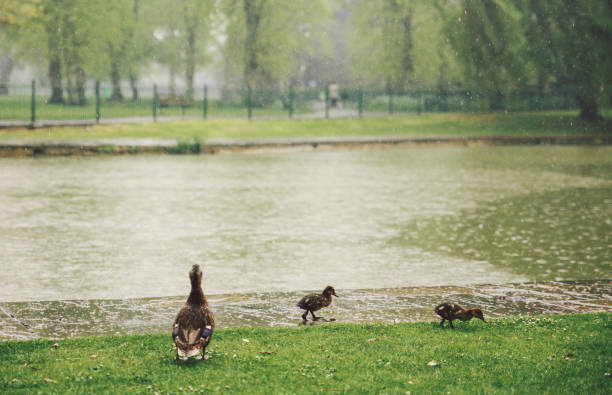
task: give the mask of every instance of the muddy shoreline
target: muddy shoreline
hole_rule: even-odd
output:
[[[595,134],[589,135],[498,136],[439,136],[417,137],[354,137],[332,138],[294,138],[272,139],[219,139],[183,141],[172,139],[136,139],[130,138],[108,139],[42,140],[35,141],[25,140],[16,140],[0,141],[0,157],[78,156],[108,155],[161,154],[209,154],[248,151],[262,152],[275,151],[301,151],[357,149],[374,149],[400,147],[438,146],[480,146],[537,145],[584,145],[591,146],[612,145],[612,134]]]

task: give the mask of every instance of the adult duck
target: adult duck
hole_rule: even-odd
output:
[[[176,347],[176,359],[187,360],[190,356],[200,360],[204,356],[206,347],[211,341],[215,326],[214,316],[210,308],[201,286],[203,275],[199,265],[195,264],[192,268],[189,274],[191,285],[191,291],[187,300],[184,306],[178,313],[174,321],[172,335],[174,343]]]
[[[331,286],[327,286],[321,294],[315,293],[304,296],[297,304],[299,308],[306,310],[302,316],[303,321],[306,322],[307,320],[307,315],[310,311],[314,322],[320,319],[323,317],[316,317],[314,312],[322,308],[330,305],[332,301],[332,295],[338,297],[335,292],[334,288]]]

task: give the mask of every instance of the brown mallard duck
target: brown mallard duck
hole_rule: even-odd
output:
[[[215,326],[214,316],[209,307],[206,297],[203,292],[201,287],[202,277],[202,272],[198,264],[193,266],[189,274],[191,285],[191,291],[187,300],[184,306],[178,313],[174,321],[172,335],[174,343],[176,347],[176,359],[180,359],[185,360],[193,356],[197,359],[201,359],[204,355],[206,347],[211,341]]]
[[[442,321],[440,322],[440,326],[443,326],[445,320],[448,320],[451,328],[455,329],[452,322],[455,319],[459,319],[462,321],[468,321],[475,317],[480,319],[484,322],[486,322],[484,318],[483,312],[478,308],[472,309],[467,309],[455,303],[442,303],[436,307],[434,311],[441,317],[442,317]]]
[[[332,301],[332,295],[338,297],[333,287],[328,285],[321,294],[314,293],[304,296],[297,304],[299,308],[306,310],[302,317],[303,321],[306,322],[308,312],[310,312],[314,322],[320,319],[323,317],[316,317],[314,312],[322,308],[330,305]]]

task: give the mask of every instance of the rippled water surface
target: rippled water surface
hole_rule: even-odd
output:
[[[612,275],[612,153],[611,147],[434,147],[409,149],[282,153],[251,153],[193,156],[139,156],[72,158],[0,159],[0,302],[45,300],[118,299],[185,295],[188,291],[187,271],[196,262],[204,268],[206,293],[213,294],[296,291],[334,285],[338,290],[576,280],[611,279]]]

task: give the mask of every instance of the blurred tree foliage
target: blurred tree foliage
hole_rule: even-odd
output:
[[[103,2],[84,0],[0,0],[0,88],[6,85],[15,61],[28,65],[41,74],[52,89],[51,102],[81,104],[85,102],[85,83],[94,79],[111,81],[113,100],[123,100],[122,83],[129,82],[134,101],[138,98],[138,79],[154,65],[160,65],[169,75],[171,93],[176,93],[175,81],[180,80],[189,99],[193,99],[195,73],[204,68],[221,71],[221,83],[229,90],[241,90],[246,101],[249,90],[262,103],[299,84],[317,87],[341,79],[343,89],[361,84],[394,92],[414,92],[425,89],[440,91],[458,89],[470,96],[487,102],[490,110],[503,110],[510,96],[527,92],[542,96],[552,91],[574,98],[583,118],[598,119],[601,104],[611,101],[612,59],[612,2],[597,0],[353,0],[108,0]]]
[[[448,85],[449,81],[457,79],[458,75],[455,57],[447,39],[442,32],[444,28],[441,11],[428,0],[356,0],[354,6],[351,46],[355,73],[369,85],[385,85],[386,89],[399,92],[404,92],[422,87],[424,85]]]
[[[197,67],[205,65],[209,60],[209,45],[212,41],[211,36],[219,23],[215,22],[216,8],[216,0],[181,0],[177,1],[161,0],[151,0],[144,3],[146,21],[153,27],[148,33],[150,38],[154,38],[154,46],[153,51],[154,59],[168,68],[171,94],[176,94],[175,82],[178,75],[183,74],[185,83],[187,99],[192,101],[194,93],[194,77]]]
[[[240,79],[245,90],[257,91],[257,100],[267,100],[270,92],[278,88],[283,84],[288,85],[297,78],[300,72],[300,60],[312,53],[322,38],[319,32],[323,31],[323,25],[329,16],[329,10],[323,0],[293,0],[289,2],[282,0],[225,0],[223,4],[223,12],[226,22],[224,31],[227,38],[223,49],[230,64],[230,74]]]
[[[524,84],[524,64],[518,55],[524,40],[520,28],[520,14],[514,4],[507,0],[462,0],[448,3],[444,10],[446,14],[444,32],[447,36],[451,45],[455,49],[462,72],[465,85],[473,95],[483,95],[488,99],[490,110],[500,110],[504,108],[504,101],[507,94]]]
[[[457,54],[463,73],[463,81],[474,94],[481,94],[488,97],[491,109],[503,109],[504,96],[521,88],[535,87],[534,92],[543,93],[552,86],[565,93],[574,97],[581,110],[581,117],[592,120],[599,119],[597,101],[610,96],[610,86],[612,71],[612,3],[596,0],[586,0],[579,2],[568,0],[463,0],[438,2],[438,7],[445,12],[445,32]]]
[[[522,27],[526,38],[523,57],[533,68],[535,76],[534,83],[541,89],[546,89],[549,84],[558,84],[566,87],[568,94],[574,96],[581,110],[581,118],[594,120],[599,118],[597,102],[606,96],[610,97],[610,85],[612,81],[612,1],[586,0],[578,2],[569,0],[523,0],[520,5],[522,13]]]

